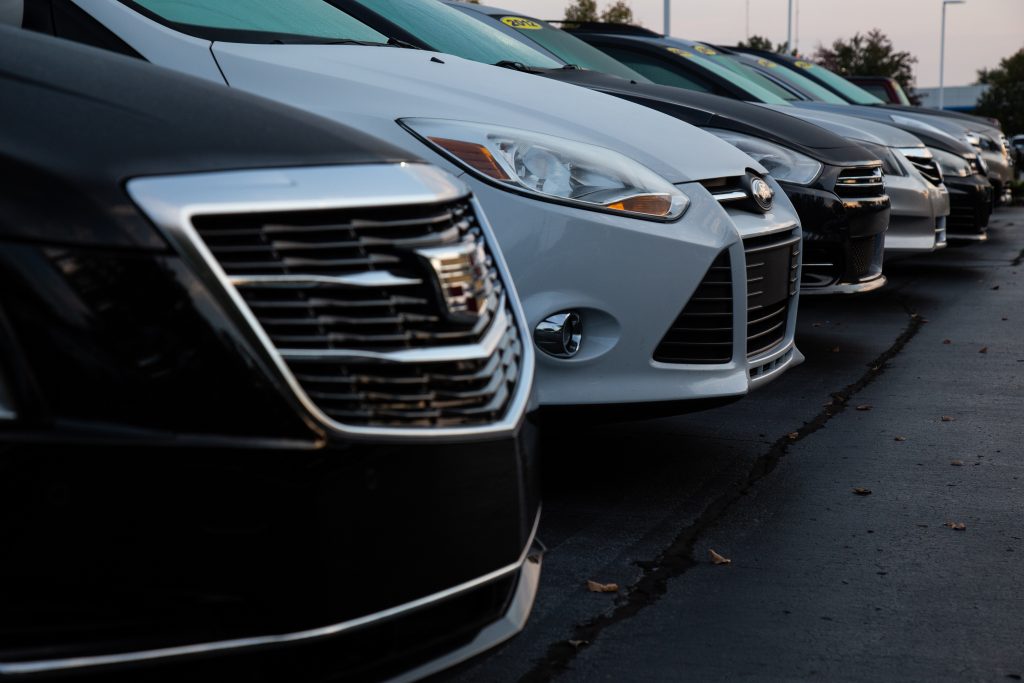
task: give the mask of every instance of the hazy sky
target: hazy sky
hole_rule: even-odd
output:
[[[799,47],[802,52],[812,52],[819,43],[829,44],[837,38],[845,38],[878,27],[890,37],[898,50],[906,50],[919,57],[915,72],[918,87],[938,86],[941,0],[794,0],[794,15],[799,6]],[[1024,47],[1024,0],[968,0],[964,5],[950,5],[947,10],[946,59],[945,85],[962,85],[974,82],[977,68],[997,66],[1000,59]],[[787,0],[672,0],[672,35],[729,45],[745,37],[748,5],[750,33],[764,35],[778,42],[785,41]],[[482,2],[546,19],[561,18],[568,0],[481,0]],[[663,0],[627,0],[642,24],[654,30],[662,31]],[[598,5],[602,10],[612,0],[598,0]]]

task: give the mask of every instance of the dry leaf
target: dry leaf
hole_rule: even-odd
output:
[[[577,649],[584,645],[588,645],[590,641],[582,640],[569,640],[568,643],[572,646]]]
[[[944,526],[954,530],[966,530],[966,524],[961,522],[948,521],[944,523]]]
[[[619,588],[618,584],[614,583],[600,583],[589,579],[586,584],[589,591],[599,593],[611,593],[618,592]]]
[[[1000,286],[998,285],[994,285],[996,286],[991,287],[991,290],[999,290],[1000,288]]]
[[[906,437],[902,436],[896,436],[895,435],[894,440],[898,442],[902,442],[906,441]]]
[[[944,339],[942,342],[942,344],[947,345],[951,344],[951,340],[949,339]]]
[[[856,487],[851,490],[857,495],[864,496],[871,495],[872,491],[869,489],[860,487]]]
[[[799,432],[794,431],[788,434],[788,438],[791,440],[795,440],[799,438]]]
[[[861,411],[868,411],[872,409],[872,405],[868,404],[863,404],[856,406],[856,410]]]
[[[1005,316],[1000,319],[1003,321],[1007,321],[1008,319],[1008,317],[1005,317]]]
[[[708,552],[711,560],[713,564],[718,565],[724,565],[731,564],[731,559],[725,557],[721,555],[712,549],[709,549]]]
[[[840,351],[840,347],[839,346],[835,346],[832,350],[833,353],[837,353]]]
[[[951,416],[942,416],[941,419],[942,422],[951,422],[955,420],[955,418]]]
[[[950,466],[955,466],[960,467],[958,466],[963,466],[963,461],[959,460],[954,460],[950,462]]]
[[[980,349],[978,353],[985,354],[987,353],[988,349],[988,347],[986,346]]]

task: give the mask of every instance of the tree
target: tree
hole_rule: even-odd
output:
[[[843,75],[876,76],[894,77],[912,99],[914,82],[913,67],[917,62],[917,58],[906,51],[896,51],[891,40],[880,30],[876,28],[863,35],[857,32],[849,41],[837,40],[829,48],[819,45],[813,59],[827,68]]]
[[[595,22],[599,20],[596,0],[576,0],[566,9],[565,16],[565,22]]]
[[[747,47],[752,49],[768,51],[783,54],[789,54],[796,56],[796,50],[789,50],[786,43],[781,42],[774,46],[771,40],[765,37],[758,35],[753,35],[746,41],[740,41],[738,44],[739,47]]]
[[[977,114],[998,118],[1002,124],[1004,130],[1008,135],[1024,133],[1024,47],[1012,55],[1001,60],[998,68],[978,70],[978,83],[988,85],[989,89],[978,99]]]
[[[633,14],[631,9],[624,0],[617,0],[603,12],[601,16],[601,21],[609,23],[634,24]]]

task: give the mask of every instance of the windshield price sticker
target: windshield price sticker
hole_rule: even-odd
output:
[[[525,18],[512,16],[501,17],[501,22],[515,29],[522,30],[539,30],[543,28],[539,23]]]
[[[795,62],[794,65],[802,69],[811,69],[813,66],[813,64],[809,62],[800,60]]]
[[[689,58],[693,57],[692,53],[675,47],[668,47],[667,50],[672,53],[681,56]]]
[[[699,53],[709,56],[717,55],[717,52],[711,48],[704,45],[699,44],[694,46],[694,50]]]
[[[769,68],[776,68],[777,64],[776,63],[764,58],[759,58],[756,62],[760,65]]]

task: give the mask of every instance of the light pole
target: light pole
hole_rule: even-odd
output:
[[[942,0],[942,14],[940,44],[940,69],[939,82],[938,107],[940,110],[944,109],[944,64],[945,42],[946,12],[947,5],[952,4],[964,4],[967,0]]]
[[[793,0],[788,0],[787,29],[787,34],[786,47],[787,51],[791,49],[792,45],[793,7]]]
[[[663,31],[665,36],[670,36],[670,22],[671,0],[664,0],[664,22]]]

